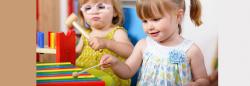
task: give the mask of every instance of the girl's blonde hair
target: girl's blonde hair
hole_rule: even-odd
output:
[[[84,25],[86,22],[84,21],[84,17],[81,10],[80,11],[81,6],[90,1],[96,3],[101,1],[105,2],[109,2],[110,1],[113,7],[113,8],[117,15],[116,17],[113,17],[112,23],[115,25],[119,25],[119,26],[123,24],[124,18],[123,13],[120,2],[118,1],[120,0],[79,0],[78,3],[79,1],[78,8],[78,16],[80,17],[79,21],[81,25],[85,28],[89,28]]]
[[[173,14],[173,10],[176,9],[183,9],[185,13],[185,1],[183,0],[137,0],[136,4],[137,14],[143,21],[143,19],[152,18],[157,18],[156,14],[162,16],[163,16],[165,11],[170,12],[168,13]],[[196,26],[200,26],[202,24],[201,17],[201,5],[199,0],[190,0],[191,4],[190,11],[190,17],[192,21],[193,21]],[[180,24],[178,25],[179,29],[179,35],[182,31],[181,26]]]

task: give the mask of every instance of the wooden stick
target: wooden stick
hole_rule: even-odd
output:
[[[88,34],[84,31],[84,27],[83,29],[79,24],[74,21],[73,23],[72,23],[75,28],[79,31],[80,31],[80,33],[88,39],[90,38]]]
[[[79,72],[74,72],[73,71],[72,76],[75,78],[79,77],[77,76],[84,72],[86,72],[86,71],[97,67],[102,65],[103,64],[100,64],[93,66],[85,69]],[[108,62],[112,61],[112,58],[107,58],[107,62]]]
[[[88,70],[92,69],[93,68],[99,67],[99,66],[103,64],[100,64],[93,66],[83,70],[77,73],[80,74],[87,71]]]
[[[101,65],[103,64],[99,64],[94,66],[93,66],[83,70],[79,72],[73,72],[72,75],[74,78],[77,78],[80,74],[89,70],[100,66]]]
[[[87,33],[86,33],[84,29],[86,29],[82,27],[75,21],[77,20],[77,16],[73,13],[66,19],[65,24],[69,27],[73,26],[72,25],[79,31],[80,31],[80,33],[88,39],[89,39],[89,37]]]

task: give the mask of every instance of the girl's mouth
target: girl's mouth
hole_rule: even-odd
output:
[[[97,21],[101,18],[99,17],[93,17],[92,19],[93,21]]]
[[[148,33],[153,37],[155,37],[159,35],[159,31],[157,32]]]

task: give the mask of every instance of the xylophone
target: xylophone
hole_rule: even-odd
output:
[[[78,72],[82,70],[81,68],[78,68],[73,65],[69,62],[65,62],[61,63],[40,63],[36,64],[37,69],[36,73],[37,77],[36,82],[37,82],[37,86],[104,86],[105,84],[105,82],[98,78],[93,75],[90,74],[86,72],[82,73],[77,77],[79,78],[75,78],[72,76],[72,72]]]

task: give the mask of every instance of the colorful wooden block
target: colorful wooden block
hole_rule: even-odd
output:
[[[50,42],[51,41],[50,36],[51,32],[48,32],[48,47],[50,48],[51,47]]]
[[[37,32],[37,44],[39,48],[44,48],[44,32]]]
[[[55,39],[56,35],[54,32],[51,32],[50,35],[50,48],[55,48],[55,42],[56,40],[55,41],[56,37]]]
[[[74,30],[72,29],[68,31],[66,35],[62,32],[60,32],[56,33],[56,62],[72,62],[70,63],[75,64],[76,56],[75,48],[76,40],[76,34]]]
[[[37,68],[36,74],[37,78],[36,79],[37,86],[104,86],[105,84],[105,82],[98,78],[93,75],[89,74],[90,73],[85,72],[82,74],[80,74],[78,78],[74,78],[72,75],[72,72],[78,72],[82,70],[81,68],[78,68],[73,65],[69,62],[63,62],[61,63],[41,63],[36,65],[36,70]]]

